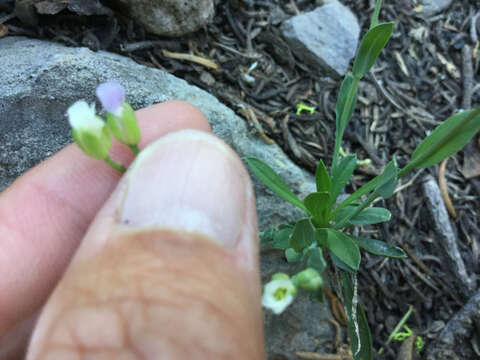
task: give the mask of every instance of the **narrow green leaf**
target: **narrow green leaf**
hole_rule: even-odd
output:
[[[332,188],[331,192],[330,205],[332,206],[335,202],[338,196],[342,191],[350,179],[353,174],[354,170],[356,166],[356,154],[351,154],[342,159],[340,163],[336,168],[332,176]]]
[[[353,284],[349,275],[345,273],[341,273],[342,281],[343,292],[345,304],[345,306],[347,310],[347,314],[349,313],[352,308],[352,300],[354,296],[354,291]]]
[[[353,112],[357,102],[357,83],[351,73],[347,73],[341,85],[338,96],[336,106],[336,138],[343,136],[344,131],[349,121],[351,120]],[[349,97],[353,97],[350,100]]]
[[[325,192],[329,193],[331,190],[331,180],[329,174],[325,165],[323,161],[321,160],[320,160],[317,165],[315,175],[317,190],[319,192]]]
[[[345,77],[342,83],[338,96],[336,106],[336,123],[335,142],[332,160],[331,174],[333,178],[333,173],[335,173],[338,165],[338,158],[344,131],[348,123],[351,119],[357,100],[357,91],[359,79],[352,76],[349,72]]]
[[[356,243],[350,236],[346,234],[332,229],[328,229],[327,243],[328,249],[336,255],[339,259],[350,267],[354,269],[358,269],[360,264],[361,258],[360,252]]]
[[[345,306],[348,319],[348,331],[351,345],[351,349],[355,360],[373,360],[373,347],[370,329],[366,315],[362,307],[357,301],[355,317],[356,319],[356,325],[353,319],[353,308],[354,310],[353,297],[355,296],[352,282],[349,275],[345,273],[342,273],[342,279],[345,302]],[[355,330],[358,326],[358,332]]]
[[[279,196],[283,199],[289,202],[305,211],[307,210],[301,201],[300,201],[284,183],[277,173],[265,163],[258,159],[254,158],[243,158],[247,163],[254,174],[268,187]]]
[[[373,254],[381,256],[396,258],[405,258],[407,257],[405,253],[401,248],[382,241],[377,240],[373,239],[360,237],[356,237],[355,239],[358,245],[365,250]]]
[[[378,25],[369,30],[362,40],[357,54],[354,63],[352,71],[354,76],[358,78],[361,78],[366,75],[387,43],[393,31],[393,23],[389,22]]]
[[[441,124],[428,136],[421,142],[414,152],[407,167],[411,169],[416,168],[423,168],[431,166],[454,154],[463,148],[473,137],[480,129],[480,107],[473,110],[465,111],[452,116]]]
[[[392,196],[398,181],[398,167],[397,162],[395,156],[387,165],[384,170],[382,174],[380,175],[380,179],[378,183],[375,188],[375,192],[382,197],[386,199]]]
[[[357,270],[349,266],[339,259],[333,252],[329,251],[330,258],[334,266],[340,269],[349,273],[354,274],[358,271]]]
[[[373,346],[370,328],[368,322],[366,314],[363,308],[359,302],[357,305],[357,317],[360,334],[361,344],[362,342],[363,346],[359,353],[354,356],[355,360],[373,360]]]
[[[300,253],[296,252],[293,248],[289,248],[285,250],[285,256],[288,263],[292,263],[297,262],[302,258],[302,253]]]
[[[326,192],[318,192],[309,194],[304,200],[304,203],[308,211],[312,215],[314,222],[319,224],[319,226],[325,227],[328,223],[328,218],[330,207],[329,208],[330,198],[330,194]]]
[[[352,205],[346,206],[346,207],[342,209],[336,214],[335,219],[335,223],[339,223],[344,219],[348,217],[356,211],[358,207],[358,205],[354,204]],[[348,226],[348,224],[345,225]]]
[[[284,228],[274,233],[273,238],[271,245],[272,248],[284,250],[290,247],[290,237],[293,231],[293,228]]]
[[[379,15],[381,7],[382,1],[383,0],[377,0],[376,2],[376,6],[373,14],[372,17],[370,28],[371,29],[377,25]]]
[[[329,254],[333,265],[340,269],[353,274],[356,273],[356,270],[352,268],[339,259],[335,254],[330,251]]]
[[[298,221],[295,226],[292,234],[290,238],[290,245],[296,252],[300,253],[304,249],[312,244],[315,240],[315,231],[309,219],[305,218]]]
[[[326,267],[326,263],[323,257],[323,253],[321,249],[317,247],[315,248],[310,250],[309,252],[309,256],[307,262],[307,267],[311,267],[318,271],[320,274],[324,271]]]
[[[363,210],[358,214],[348,221],[353,225],[367,225],[379,223],[389,221],[391,217],[391,213],[387,209],[378,207],[371,207]]]

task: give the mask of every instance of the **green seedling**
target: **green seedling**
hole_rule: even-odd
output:
[[[411,329],[406,325],[404,325],[403,328],[406,331],[404,332],[397,332],[397,333],[393,335],[393,340],[397,341],[402,342],[408,338],[413,335],[413,333]]]
[[[288,261],[299,263],[299,267],[315,269],[321,275],[327,266],[327,261],[339,271],[342,284],[344,304],[348,321],[348,329],[354,360],[368,360],[373,359],[372,341],[367,319],[357,296],[357,273],[360,267],[361,257],[360,249],[382,257],[403,258],[407,256],[402,249],[383,241],[353,235],[352,227],[379,223],[389,221],[391,216],[387,208],[371,207],[372,202],[379,198],[387,199],[394,193],[398,180],[414,170],[434,165],[461,150],[480,129],[480,107],[460,112],[447,119],[420,143],[405,166],[399,167],[395,158],[387,164],[382,173],[357,190],[337,205],[337,199],[350,180],[358,164],[355,154],[345,154],[340,150],[345,129],[352,117],[357,101],[357,90],[359,82],[370,70],[391,36],[394,23],[378,23],[381,0],[377,1],[370,28],[361,41],[351,72],[346,75],[341,85],[336,105],[336,121],[335,142],[330,170],[321,159],[315,171],[316,191],[301,200],[285,184],[278,174],[264,162],[255,158],[244,158],[253,173],[280,197],[301,209],[304,213],[303,217],[294,223],[270,229],[260,234],[262,246],[283,250]],[[411,312],[408,315],[394,333],[399,332]],[[421,339],[416,347],[421,348]]]
[[[357,160],[357,166],[363,166],[371,164],[371,159],[366,159],[362,160]],[[342,157],[346,157],[347,155],[347,154],[343,149],[341,146],[339,150],[339,155]]]
[[[407,312],[397,324],[387,340],[385,344],[387,345],[393,340],[400,342],[404,341],[408,338],[415,335],[411,329],[406,325],[406,323],[411,314],[413,310],[413,306],[410,306]],[[423,349],[424,345],[423,338],[420,336],[416,336],[415,343],[415,348],[418,353]],[[383,355],[384,350],[383,346],[378,352],[379,355]],[[401,331],[402,327],[405,331],[403,332]]]
[[[311,114],[313,115],[315,112],[315,107],[308,106],[304,104],[300,103],[297,105],[297,109],[296,114],[299,115],[303,112],[301,111],[307,111]]]
[[[419,353],[423,350],[424,344],[423,338],[422,337],[417,335],[415,342],[415,345],[417,353]]]

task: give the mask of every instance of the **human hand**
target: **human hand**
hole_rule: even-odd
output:
[[[227,359],[260,359],[264,357],[258,268],[256,215],[253,191],[248,175],[239,158],[224,143],[207,133],[210,129],[207,121],[197,109],[183,102],[171,101],[136,112],[144,137],[141,148],[167,133],[186,128],[203,131],[182,131],[169,134],[144,151],[123,178],[105,164],[85,156],[72,144],[25,174],[0,195],[0,340],[0,360],[23,359],[33,327],[33,336],[28,349],[27,359]],[[128,151],[119,146],[113,149],[113,156],[128,164],[132,159]]]

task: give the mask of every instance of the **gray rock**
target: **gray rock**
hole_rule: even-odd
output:
[[[179,99],[187,101],[198,107],[210,121],[214,133],[226,141],[242,156],[254,156],[268,162],[301,198],[315,189],[314,178],[295,166],[276,145],[267,145],[261,140],[250,135],[243,120],[209,94],[165,72],[138,64],[128,58],[105,52],[94,53],[85,48],[68,48],[57,44],[16,37],[8,37],[0,40],[0,63],[8,70],[0,73],[0,189],[4,188],[23,172],[57,151],[70,142],[70,132],[65,115],[66,109],[75,101],[82,98],[90,102],[94,101],[95,88],[99,83],[109,79],[116,79],[126,87],[127,99],[135,109],[170,99]],[[286,359],[295,359],[295,350],[322,350],[322,344],[333,339],[332,329],[327,320],[329,316],[327,305],[321,305],[303,297],[278,318],[267,313],[266,333],[267,345],[272,354],[281,352]],[[260,229],[297,219],[300,214],[294,207],[280,199],[254,179],[257,199]],[[279,253],[269,253],[262,256],[263,279],[268,280],[273,272],[286,271],[286,265]]]
[[[457,245],[457,237],[451,225],[449,218],[440,189],[434,177],[428,176],[423,184],[423,188],[427,202],[427,206],[431,215],[431,220],[433,224],[433,229],[436,235],[434,244],[439,247],[439,253],[443,258],[448,266],[450,275],[455,279],[456,287],[460,294],[467,298],[472,295],[475,287],[474,279],[468,276],[464,263]]]
[[[111,7],[119,7],[121,11],[146,28],[146,30],[155,34],[165,36],[180,36],[198,30],[212,19],[214,14],[214,4],[213,0],[110,0]]]
[[[282,34],[289,44],[295,55],[303,60],[310,65],[313,71],[320,75],[325,75],[325,73],[336,76],[343,76],[347,71],[350,61],[354,57],[358,43],[360,31],[360,27],[357,19],[353,13],[345,6],[335,0],[322,6],[318,7],[313,11],[295,16],[284,22],[281,27]]]
[[[49,15],[55,15],[66,9],[79,15],[91,16],[92,15],[103,15],[112,16],[112,10],[106,7],[98,0],[15,0],[15,14],[21,21],[32,26],[38,25],[38,14]]]
[[[440,12],[444,10],[450,6],[452,2],[452,0],[425,0],[421,1],[422,8],[421,13],[422,14],[426,16],[431,16]]]
[[[320,304],[316,301],[312,301],[307,293],[300,293],[293,303],[279,316],[267,311],[264,312],[264,317],[266,340],[266,347],[269,360],[298,360],[298,357],[294,354],[298,351],[317,352],[322,353],[326,352],[325,347],[327,340],[331,345],[332,333],[328,320],[332,318],[329,307],[327,303]],[[292,266],[288,264],[278,252],[272,252],[262,255],[261,267],[262,281],[264,283],[270,280],[272,275],[277,272],[291,273],[293,271]]]

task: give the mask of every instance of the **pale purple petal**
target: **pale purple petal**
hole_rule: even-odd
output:
[[[96,92],[97,96],[105,110],[111,113],[115,113],[119,111],[123,104],[125,96],[125,91],[119,82],[115,81],[109,81],[98,85]]]

